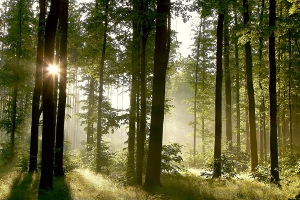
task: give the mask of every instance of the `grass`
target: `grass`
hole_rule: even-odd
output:
[[[163,174],[161,177],[163,187],[149,188],[145,189],[137,186],[125,186],[108,176],[101,174],[96,174],[88,170],[82,169],[76,169],[66,174],[66,177],[54,177],[53,182],[53,190],[49,191],[45,191],[39,194],[38,190],[40,173],[33,173],[21,172],[18,168],[8,167],[0,170],[0,200],[33,200],[37,199],[42,200],[70,200],[88,200],[99,199],[112,200],[116,199],[129,200],[163,199],[180,200],[199,200],[204,199],[211,200],[218,199],[239,200],[246,199],[261,200],[265,199],[276,200],[286,200],[289,198],[294,198],[299,191],[300,184],[299,179],[295,177],[293,181],[288,184],[283,185],[281,189],[276,186],[259,182],[252,179],[239,180],[235,179],[208,179],[191,173],[187,173],[183,175],[173,175]]]

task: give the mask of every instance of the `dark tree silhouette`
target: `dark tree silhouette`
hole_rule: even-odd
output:
[[[42,157],[41,170],[40,189],[48,190],[52,188],[53,174],[53,164],[54,150],[53,152],[54,144],[54,137],[55,133],[54,120],[54,113],[53,90],[53,76],[48,70],[49,65],[53,64],[54,60],[54,46],[56,33],[56,29],[58,20],[59,1],[51,0],[51,4],[49,13],[46,21],[45,34],[45,44],[44,57],[43,80],[43,87],[42,91],[43,95],[43,122],[42,145]]]
[[[271,32],[270,36],[269,37],[269,81],[270,115],[270,151],[271,173],[271,182],[278,183],[279,181],[278,157],[277,131],[277,110],[276,87],[276,69],[275,42],[274,32],[273,28],[275,27],[276,9],[276,1],[274,0],[270,0],[269,5],[270,3],[269,12],[269,25]]]
[[[45,24],[46,4],[45,6],[46,1],[44,0],[40,0],[39,3],[39,7],[40,11],[39,16],[39,25],[38,34],[37,53],[36,68],[35,81],[35,85],[33,94],[32,107],[32,112],[31,133],[30,148],[30,152],[29,171],[33,171],[37,170],[37,165],[38,143],[39,123],[40,113],[41,115],[40,108],[40,99],[42,88],[43,75],[42,73],[43,67],[43,63],[44,41],[44,30]]]
[[[221,150],[222,128],[222,77],[223,79],[222,74],[223,73],[222,66],[222,60],[223,38],[223,31],[224,15],[223,13],[219,11],[218,17],[217,32],[217,42],[216,63],[217,68],[216,72],[216,76],[215,97],[215,134],[214,155],[214,165],[213,178],[217,178],[221,176]]]
[[[96,168],[97,172],[100,172],[101,170],[101,159],[102,153],[101,153],[102,127],[102,112],[103,96],[103,92],[104,82],[103,78],[105,57],[106,55],[107,34],[108,20],[108,8],[109,0],[106,0],[105,3],[105,13],[104,26],[103,41],[102,48],[102,52],[99,69],[100,84],[99,88],[98,105],[98,112],[97,131],[97,155]]]
[[[258,164],[257,145],[256,134],[255,113],[255,107],[254,90],[253,86],[252,69],[253,65],[252,62],[252,58],[251,45],[249,40],[245,44],[246,74],[246,84],[248,96],[248,107],[250,134],[250,139],[251,159],[251,170],[254,171]],[[248,26],[249,20],[249,9],[248,0],[243,0],[244,14],[244,24]]]
[[[64,135],[64,129],[65,115],[66,99],[67,65],[67,43],[68,21],[68,8],[69,0],[61,0],[61,7],[59,19],[61,27],[60,48],[60,68],[59,95],[58,110],[57,117],[56,132],[55,161],[55,166],[54,171],[55,175],[60,176],[64,175],[63,166],[63,157]]]
[[[146,186],[156,186],[161,185],[160,179],[161,167],[161,159],[163,128],[164,114],[165,96],[166,74],[167,67],[169,58],[170,46],[170,0],[165,1],[163,0],[157,0],[157,14],[156,25],[155,44],[154,63],[153,86],[152,104],[151,117],[150,134],[149,143],[149,149],[147,163],[145,183]]]

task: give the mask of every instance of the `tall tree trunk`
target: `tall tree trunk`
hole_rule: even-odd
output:
[[[55,130],[54,123],[54,118],[53,89],[53,76],[49,73],[48,68],[50,64],[53,64],[54,60],[54,47],[56,31],[57,23],[58,19],[59,1],[51,0],[51,5],[48,17],[47,16],[45,31],[45,44],[44,57],[43,80],[43,122],[42,145],[42,154],[41,175],[39,188],[46,190],[52,188],[53,172],[53,160],[54,154],[53,150],[54,146],[54,134]]]
[[[171,19],[170,6],[170,0],[165,1],[163,0],[157,0],[157,15],[159,16],[156,21],[155,47],[154,60],[153,88],[152,102],[151,119],[150,131],[149,146],[148,158],[147,163],[145,185],[148,186],[156,186],[161,185],[160,179],[161,167],[161,158],[162,144],[163,132],[164,112],[165,96],[166,74],[167,67],[169,58],[170,46]]]
[[[87,150],[88,156],[89,156],[92,149],[93,139],[93,132],[94,134],[93,128],[94,130],[93,123],[94,103],[94,94],[95,86],[94,79],[91,75],[90,79],[89,96],[88,113],[87,131]]]
[[[43,67],[43,63],[44,41],[44,33],[45,21],[46,7],[45,5],[46,1],[44,0],[39,0],[39,7],[40,11],[39,16],[38,41],[37,46],[37,56],[36,65],[35,84],[33,93],[32,108],[32,114],[31,131],[30,148],[30,152],[29,171],[36,171],[37,169],[37,164],[38,144],[39,123],[40,113],[40,107],[39,109],[42,85],[43,71],[42,73]]]
[[[260,161],[263,162],[264,160],[264,137],[266,133],[264,132],[265,130],[265,108],[264,91],[262,83],[262,75],[263,71],[262,67],[263,67],[262,61],[263,63],[262,57],[263,59],[263,39],[262,34],[259,38],[259,64],[260,62],[259,69],[259,84],[261,92],[260,103],[260,123],[259,127],[260,133]],[[259,26],[262,28],[263,19],[265,3],[265,0],[262,0],[260,16],[260,19]]]
[[[103,93],[103,88],[104,82],[103,77],[104,65],[106,53],[107,34],[108,20],[108,8],[109,0],[106,0],[105,5],[105,12],[104,29],[103,38],[102,53],[101,58],[99,71],[100,83],[99,89],[98,106],[98,112],[97,131],[97,148],[96,167],[96,171],[99,172],[101,171],[101,166],[102,148],[101,144],[102,140],[102,113]]]
[[[137,164],[136,168],[137,172],[137,183],[138,185],[142,185],[142,179],[144,152],[144,147],[146,131],[146,93],[147,89],[146,84],[146,48],[149,31],[148,29],[149,29],[145,23],[142,24],[142,28],[143,34],[142,33],[141,54],[141,79],[140,77],[141,83],[141,109],[140,126],[140,130],[138,135],[137,136]],[[145,4],[142,4],[141,7],[144,12],[147,8]]]
[[[55,163],[54,174],[58,176],[62,176],[64,175],[63,166],[63,159],[64,135],[65,113],[66,99],[67,65],[67,43],[68,21],[68,13],[69,1],[67,0],[61,0],[61,8],[60,23],[61,27],[60,44],[60,69],[59,96],[58,109],[57,118],[56,135],[55,158]]]
[[[196,60],[195,73],[194,96],[194,130],[193,129],[194,133],[193,138],[194,139],[193,144],[193,164],[195,165],[196,152],[196,148],[197,130],[197,105],[198,81],[199,62],[200,52],[200,40],[201,28],[202,24],[200,24],[200,28],[197,40]]]
[[[252,69],[253,65],[252,63],[252,59],[251,46],[250,41],[247,41],[245,45],[245,49],[246,67],[246,79],[247,85],[248,99],[249,107],[248,105],[249,111],[249,116],[250,134],[250,138],[251,158],[251,170],[254,171],[258,164],[257,145],[256,134],[255,113],[255,107],[254,90],[253,86]],[[244,23],[246,26],[249,22],[249,10],[248,0],[243,0],[244,14]]]
[[[224,22],[224,59],[225,79],[225,84],[226,104],[226,133],[227,143],[229,151],[232,151],[232,122],[231,103],[231,81],[229,65],[229,17],[228,8],[227,8],[224,14],[225,15]]]
[[[239,57],[238,46],[238,42],[236,39],[235,41],[234,47],[235,51],[235,58],[236,76],[236,118],[237,136],[237,153],[239,159],[240,157],[241,144],[240,129],[240,86],[239,63]],[[235,10],[235,26],[237,26],[238,25],[237,20],[237,14]]]
[[[133,26],[132,53],[132,76],[130,100],[129,128],[128,141],[128,145],[127,166],[127,182],[131,184],[134,182],[135,171],[134,169],[135,163],[134,158],[135,140],[137,115],[136,117],[137,104],[138,82],[137,77],[138,73],[139,57],[138,53],[139,45],[139,34],[137,18],[133,17]],[[136,0],[134,2],[133,8],[133,12],[137,12],[138,8],[138,1]]]
[[[289,31],[289,62],[288,73],[289,71],[288,80],[288,99],[289,115],[289,130],[290,146],[291,152],[293,152],[293,130],[292,115],[292,111],[291,94],[291,67],[292,63],[291,56],[291,42],[290,29]]]
[[[17,123],[16,125],[17,117],[17,104],[19,87],[19,83],[16,81],[14,84],[13,94],[12,105],[12,113],[11,120],[12,124],[11,135],[11,160],[14,156],[15,134],[16,133]],[[20,66],[20,61],[22,49],[22,28],[23,22],[22,15],[23,9],[22,11],[23,5],[23,0],[19,0],[17,4],[18,10],[18,37],[16,54],[17,58],[16,63],[17,69],[18,69],[22,66]],[[21,75],[21,73],[20,75],[18,70],[17,71],[16,69],[15,75],[18,79]]]
[[[275,40],[274,31],[271,31],[271,35],[269,37],[269,81],[270,115],[270,149],[271,171],[271,182],[278,183],[279,181],[278,157],[277,132],[277,111],[276,88],[276,69],[275,44]],[[276,0],[270,0],[269,21],[269,26],[271,29],[275,27],[276,9]]]
[[[218,15],[217,36],[217,43],[216,64],[217,68],[216,73],[216,77],[215,98],[215,134],[214,155],[214,165],[213,178],[217,178],[221,177],[221,151],[222,129],[222,77],[223,79],[222,74],[223,72],[222,67],[223,35],[223,31],[224,15],[220,11]]]

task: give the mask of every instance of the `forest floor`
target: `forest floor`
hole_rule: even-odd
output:
[[[126,186],[110,176],[100,174],[96,174],[88,170],[82,169],[76,169],[69,172],[63,177],[54,177],[53,182],[54,183],[53,190],[45,192],[39,194],[38,190],[40,174],[35,172],[34,173],[22,172],[17,168],[8,166],[0,169],[0,199],[7,200],[64,200],[85,200],[102,199],[107,200],[116,199],[141,200],[152,199],[197,200],[206,199],[210,200],[217,199],[239,200],[252,199],[259,200],[257,199],[284,200],[293,199],[299,191],[300,181],[294,180],[288,185],[283,185],[281,189],[274,185],[262,183],[252,179],[213,179],[200,176],[197,170],[192,170],[194,173],[188,173],[180,176],[163,174],[161,178],[163,187],[159,187],[146,190],[144,188],[136,186]]]

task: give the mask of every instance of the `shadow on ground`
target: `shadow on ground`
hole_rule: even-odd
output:
[[[53,177],[53,190],[39,192],[39,186],[40,174],[35,172],[21,172],[17,178],[15,180],[12,186],[10,196],[9,194],[8,200],[50,200],[54,199],[59,200],[67,200],[72,199],[70,193],[69,184],[65,181],[65,177]]]

